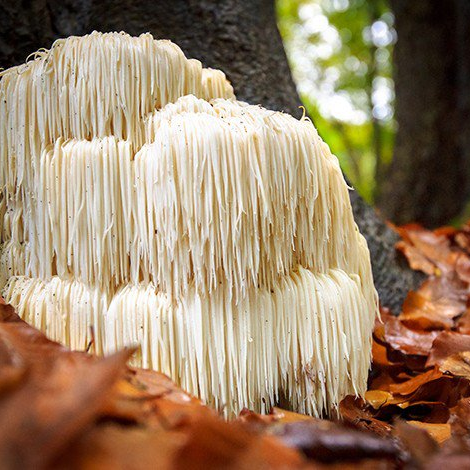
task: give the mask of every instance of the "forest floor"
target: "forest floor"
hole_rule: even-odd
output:
[[[413,268],[428,274],[419,290],[410,292],[398,318],[383,309],[373,334],[373,361],[367,392],[363,399],[348,396],[340,404],[340,419],[322,420],[275,408],[270,415],[262,416],[246,410],[235,420],[227,423],[213,411],[179,389],[166,377],[156,372],[128,367],[126,363],[132,351],[122,351],[106,359],[68,350],[20,320],[11,307],[1,303],[0,309],[0,463],[6,469],[77,468],[83,469],[114,468],[124,469],[299,468],[371,468],[458,469],[470,467],[470,224],[459,229],[443,228],[432,232],[411,224],[397,229],[402,239],[397,246]]]

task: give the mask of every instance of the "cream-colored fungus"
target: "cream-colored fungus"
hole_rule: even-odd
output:
[[[221,71],[202,68],[199,61],[186,59],[180,48],[168,41],[155,41],[149,33],[136,38],[120,33],[93,34],[57,41],[50,51],[41,52],[27,64],[3,71],[0,80],[0,215],[3,219],[0,259],[3,296],[16,307],[23,318],[74,349],[91,348],[101,355],[132,343],[142,346],[133,362],[162,371],[188,390],[232,416],[244,407],[264,412],[282,396],[300,411],[316,415],[333,410],[345,394],[364,392],[370,359],[370,336],[377,308],[367,245],[354,222],[346,184],[336,160],[309,120],[236,101],[231,86]]]

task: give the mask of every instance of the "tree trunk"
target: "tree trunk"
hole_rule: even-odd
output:
[[[469,172],[470,142],[470,128],[468,121],[470,110],[470,60],[468,56],[470,37],[470,2],[464,0],[430,1],[426,0],[391,0],[398,37],[394,52],[394,73],[396,96],[396,115],[398,130],[392,164],[383,186],[379,204],[385,215],[396,223],[420,222],[428,226],[444,225],[461,213],[468,199],[470,184]]]
[[[82,35],[95,30],[104,31],[123,30],[133,35],[149,31],[157,38],[171,39],[183,49],[187,56],[201,60],[205,66],[223,69],[231,81],[239,99],[299,116],[300,103],[277,28],[272,0],[259,0],[185,1],[105,0],[98,2],[87,0],[32,0],[28,9],[16,1],[0,7],[0,65],[7,67],[24,61],[27,55],[40,47],[49,47],[54,39],[71,35]],[[397,237],[370,208],[353,192],[351,196],[356,219],[361,231],[367,238],[371,252],[375,281],[382,303],[395,311],[399,309],[408,290],[416,285],[420,277],[405,267],[405,263],[398,259],[394,247]]]

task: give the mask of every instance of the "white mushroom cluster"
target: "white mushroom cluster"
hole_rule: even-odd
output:
[[[330,412],[347,393],[364,393],[371,355],[371,332],[378,307],[367,246],[354,221],[346,185],[337,161],[308,118],[296,119],[288,115],[237,101],[223,72],[202,67],[200,61],[188,59],[171,41],[156,41],[149,33],[133,38],[125,33],[96,33],[57,41],[50,51],[40,51],[27,63],[0,73],[0,148],[1,286],[4,298],[15,306],[24,319],[73,349],[91,349],[102,355],[127,345],[140,345],[133,363],[165,372],[182,387],[231,416],[245,407],[265,413],[280,397],[301,412],[316,415]]]

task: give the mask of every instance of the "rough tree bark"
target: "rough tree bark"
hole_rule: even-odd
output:
[[[124,30],[133,35],[149,31],[156,37],[170,39],[180,45],[188,57],[200,59],[206,66],[222,69],[231,81],[238,98],[253,103],[259,103],[272,109],[285,111],[298,116],[300,103],[277,28],[273,0],[225,0],[217,1],[196,0],[151,1],[143,0],[105,0],[98,2],[87,0],[32,0],[27,4],[16,2],[0,5],[0,66],[6,67],[23,62],[27,55],[40,47],[49,47],[54,39],[71,35],[83,35],[95,29],[102,31]],[[382,303],[397,311],[400,307],[408,289],[416,285],[419,280],[417,275],[405,267],[405,263],[397,257],[394,247],[397,237],[376,214],[374,210],[363,202],[356,193],[352,192],[351,197],[358,225],[368,241],[371,252],[375,281]]]
[[[442,225],[461,213],[468,199],[470,186],[470,127],[467,122],[470,112],[470,61],[468,53],[470,46],[470,2],[466,0],[451,0],[436,2],[425,0],[391,0],[398,37],[394,52],[394,74],[396,94],[396,116],[399,127],[396,140],[392,165],[382,184],[382,194],[379,200],[379,205],[386,216],[397,223],[420,222],[428,226]]]

